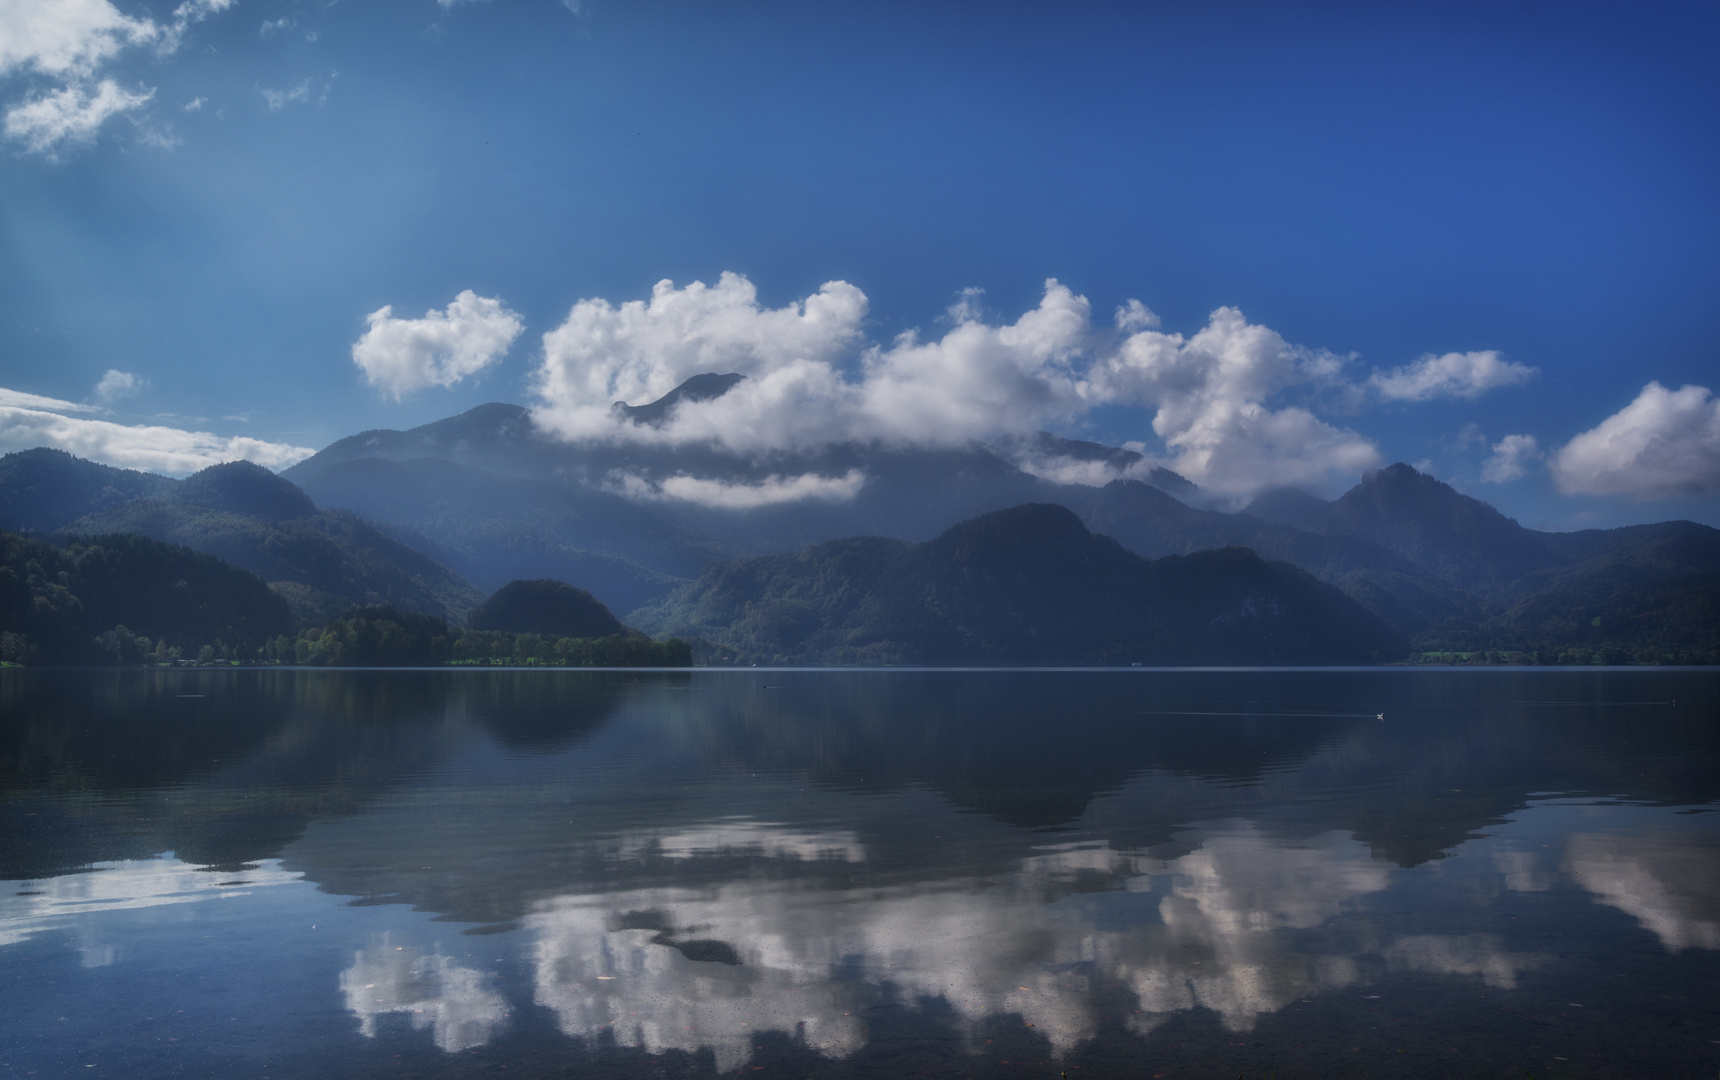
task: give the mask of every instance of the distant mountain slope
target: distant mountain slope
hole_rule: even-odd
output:
[[[1402,633],[1410,633],[1437,622],[1478,613],[1476,606],[1463,590],[1439,579],[1412,562],[1369,541],[1347,536],[1326,536],[1240,514],[1231,514],[1195,509],[1150,486],[1134,481],[1114,481],[1099,491],[1083,518],[1091,529],[1114,537],[1132,551],[1150,557],[1190,553],[1227,546],[1249,547],[1263,558],[1292,563],[1339,587]]]
[[[505,403],[487,403],[452,417],[403,431],[385,429],[369,430],[339,440],[281,473],[283,477],[299,485],[333,465],[369,457],[398,461],[416,458],[440,458],[493,469],[511,475],[541,471],[545,463],[539,457],[554,447],[535,429],[524,407]]]
[[[482,600],[483,594],[453,572],[347,512],[318,510],[311,498],[287,480],[251,463],[233,462],[208,468],[182,481],[111,468],[51,450],[33,450],[0,458],[0,527],[62,532],[85,536],[128,532],[213,555],[261,576],[291,601],[299,618],[320,622],[353,605],[385,603],[462,620],[466,610]]]
[[[1197,664],[1366,662],[1399,658],[1404,642],[1361,606],[1300,570],[1233,548],[1150,561],[1132,554],[1108,537],[1094,536],[1068,508],[1041,504],[1016,507],[959,524],[932,541],[916,544],[873,537],[833,541],[793,555],[774,555],[717,564],[664,602],[633,613],[627,621],[651,632],[704,637],[763,661],[1024,664],[1193,663]]]
[[[288,599],[301,621],[322,622],[355,605],[385,604],[462,621],[467,610],[483,600],[483,594],[448,569],[392,539],[348,511],[327,510],[289,521],[269,521],[173,500],[140,500],[75,521],[64,531],[78,535],[127,532],[177,544],[218,557],[265,579]]]
[[[119,626],[160,644],[193,650],[219,642],[233,656],[254,656],[261,643],[293,630],[289,606],[257,577],[208,555],[135,535],[97,536],[62,547],[12,533],[0,533],[0,630],[5,632],[6,659],[35,663],[79,663],[137,660],[135,639],[111,633]]]
[[[0,456],[0,529],[51,532],[77,519],[139,498],[164,497],[174,488],[176,481],[146,473],[107,467],[55,449],[39,448]]]
[[[577,582],[615,610],[628,610],[656,599],[693,577],[719,550],[697,543],[634,502],[587,486],[498,474],[446,459],[423,457],[397,461],[384,458],[358,458],[340,462],[305,478],[305,488],[321,506],[349,508],[373,519],[406,527],[391,535],[453,569],[482,588],[495,590],[511,580],[550,578]]]
[[[1369,475],[1336,502],[1327,503],[1300,492],[1279,491],[1260,496],[1244,515],[1298,523],[1305,529],[1335,538],[1355,538],[1390,550],[1445,586],[1445,598],[1459,597],[1456,609],[1410,603],[1422,622],[1392,621],[1420,632],[1428,649],[1501,649],[1531,651],[1587,646],[1602,649],[1678,653],[1720,649],[1720,598],[1713,595],[1715,573],[1720,571],[1720,530],[1683,520],[1605,530],[1553,533],[1526,529],[1488,505],[1406,465],[1398,464]],[[1364,592],[1382,583],[1377,579],[1321,572],[1378,613],[1392,619],[1387,601]],[[1261,542],[1256,548],[1310,566],[1306,556]],[[1407,598],[1402,587],[1393,590],[1391,600]]]

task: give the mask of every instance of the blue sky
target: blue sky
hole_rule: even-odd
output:
[[[1720,525],[1720,328],[1720,66],[1711,63],[1720,17],[1714,5],[1446,4],[895,5],[403,0],[384,2],[0,0],[0,407],[0,449],[46,441],[113,462],[179,470],[233,452],[275,462],[367,427],[410,427],[494,399],[540,406],[546,427],[570,438],[599,437],[583,418],[608,393],[648,393],[708,361],[778,376],[809,356],[817,368],[788,387],[864,438],[996,437],[1020,426],[1139,446],[1239,501],[1270,481],[1341,491],[1371,463],[1414,462],[1531,525],[1556,529],[1686,516]],[[835,280],[860,292],[823,337],[807,338],[804,301]],[[627,357],[544,341],[564,324],[611,335]],[[1063,311],[1046,280],[1087,306],[1034,341],[1024,318]],[[711,419],[776,431],[768,402]],[[970,408],[919,413],[915,396],[970,394]],[[994,398],[972,386],[1001,370],[1018,389]],[[763,453],[807,436],[776,433],[747,445]],[[1158,320],[1115,318],[1134,299]],[[676,290],[628,315],[665,278]]]

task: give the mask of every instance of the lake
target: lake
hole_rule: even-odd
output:
[[[1664,669],[1404,669],[1337,671],[276,671],[0,671],[0,1076],[232,1077],[697,1076],[832,1077],[1713,1077],[1720,1064],[1720,672]]]

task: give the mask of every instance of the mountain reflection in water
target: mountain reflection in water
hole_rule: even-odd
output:
[[[0,986],[6,1005],[72,1015],[108,990],[155,1013],[185,1009],[163,966],[249,986],[322,1048],[261,1035],[246,1049],[274,1075],[366,1075],[372,1058],[441,1054],[443,1066],[648,1072],[667,1060],[697,1071],[976,1074],[1014,1058],[1133,1073],[1145,1054],[1164,1066],[1259,1061],[1293,1071],[1352,1054],[1355,1071],[1439,1075],[1459,1043],[1472,1071],[1586,1054],[1591,1065],[1720,1067],[1720,1030],[1709,1006],[1720,976],[1720,738],[1720,680],[1710,671],[1281,672],[154,672],[0,675],[1,844],[0,951],[49,971],[68,945],[83,975],[38,1003]],[[1583,1016],[1550,1034],[1569,1054],[1508,1034],[1506,1017],[1557,1008]],[[192,1050],[180,1044],[135,1076],[183,1070]],[[105,1046],[103,1015],[92,1004],[77,1037]],[[74,1028],[33,1035],[46,1056]],[[7,1047],[12,1062],[39,1052],[24,1038]]]

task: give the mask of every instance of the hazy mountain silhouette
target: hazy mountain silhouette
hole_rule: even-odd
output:
[[[1371,473],[1337,501],[1328,503],[1288,489],[1265,493],[1243,515],[1300,523],[1302,529],[1327,536],[1361,539],[1389,550],[1448,587],[1442,595],[1462,597],[1454,610],[1421,609],[1429,616],[1419,629],[1428,648],[1532,650],[1578,646],[1599,650],[1653,648],[1720,655],[1720,530],[1683,520],[1567,534],[1528,530],[1490,506],[1402,463]],[[1345,589],[1368,604],[1356,582],[1381,583],[1378,579],[1351,578]],[[1368,605],[1386,615],[1383,601]],[[1393,598],[1407,597],[1400,587]]]
[[[503,474],[448,459],[363,457],[339,462],[302,480],[305,488],[322,506],[352,509],[388,528],[396,538],[453,569],[482,588],[495,589],[515,579],[552,578],[578,582],[616,610],[628,610],[659,596],[694,576],[721,548],[695,541],[647,507],[585,484]]]

